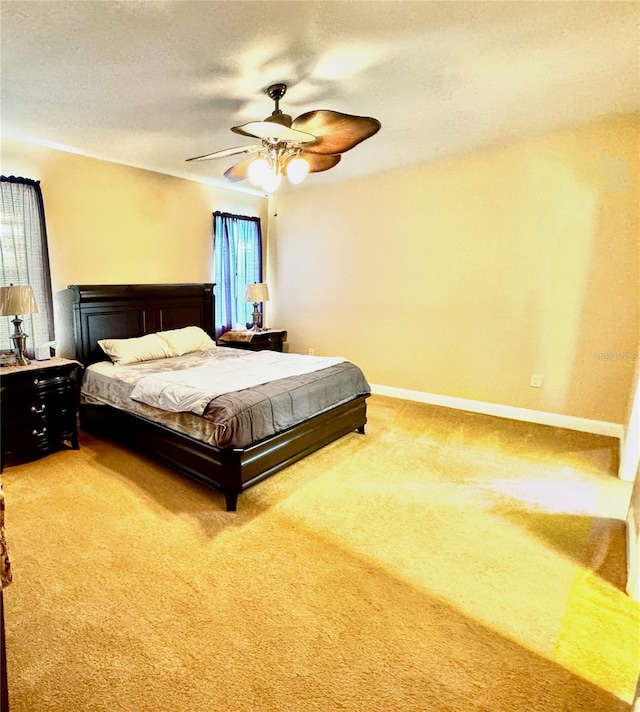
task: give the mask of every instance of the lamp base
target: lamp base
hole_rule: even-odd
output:
[[[253,310],[252,315],[253,324],[249,331],[254,332],[260,332],[263,330],[260,325],[261,314],[258,308],[260,302],[254,302],[253,306],[255,306]]]
[[[22,366],[30,364],[30,360],[25,355],[26,338],[29,336],[21,329],[22,321],[17,315],[12,321],[14,325],[14,332],[10,337],[14,343],[14,347],[16,354],[17,364]]]
[[[16,356],[16,364],[21,366],[25,366],[30,364],[32,362],[22,353],[18,352]]]

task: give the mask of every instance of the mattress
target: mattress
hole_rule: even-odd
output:
[[[132,400],[131,394],[140,379],[151,374],[197,368],[227,359],[246,359],[253,352],[219,347],[204,351],[175,357],[124,365],[104,361],[89,366],[85,371],[81,387],[81,402],[85,404],[104,405],[130,412],[211,445],[222,448],[243,448],[283,431],[336,406],[370,393],[370,388],[361,369],[348,360],[313,372],[276,380],[245,389],[219,395],[209,402],[202,416],[189,412],[170,412]]]

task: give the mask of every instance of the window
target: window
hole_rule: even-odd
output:
[[[216,300],[215,309],[216,334],[219,335],[239,324],[246,326],[252,319],[253,304],[245,302],[245,285],[256,282],[262,282],[262,243],[260,218],[234,215],[226,213],[214,212],[214,275]]]
[[[27,352],[32,352],[34,345],[41,345],[53,339],[53,318],[52,295],[43,201],[39,181],[23,178],[0,176],[0,215],[1,221],[0,244],[0,286],[17,285],[30,285],[33,289],[38,310],[36,314],[17,315],[23,319],[23,329],[29,336],[27,343]],[[13,348],[13,343],[9,338],[14,329],[10,318],[4,317],[0,319],[0,348],[6,349]]]

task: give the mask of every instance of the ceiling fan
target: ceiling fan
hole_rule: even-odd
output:
[[[299,183],[310,173],[325,171],[336,166],[340,162],[342,154],[378,132],[381,126],[377,119],[346,114],[330,110],[316,110],[307,112],[294,119],[280,110],[279,103],[287,91],[287,85],[282,82],[269,86],[266,93],[275,103],[275,110],[263,121],[254,121],[230,128],[234,133],[260,140],[261,143],[235,147],[188,159],[188,161],[202,161],[242,154],[253,154],[230,168],[224,174],[229,181],[236,182],[249,178],[252,183],[268,193],[273,193],[280,185],[284,173],[291,183]]]

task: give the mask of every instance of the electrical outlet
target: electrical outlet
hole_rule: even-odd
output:
[[[313,348],[309,348],[308,351],[308,355],[315,355],[315,349]]]
[[[530,386],[536,388],[541,388],[542,386],[542,375],[538,374],[532,374],[531,377],[530,382]]]

